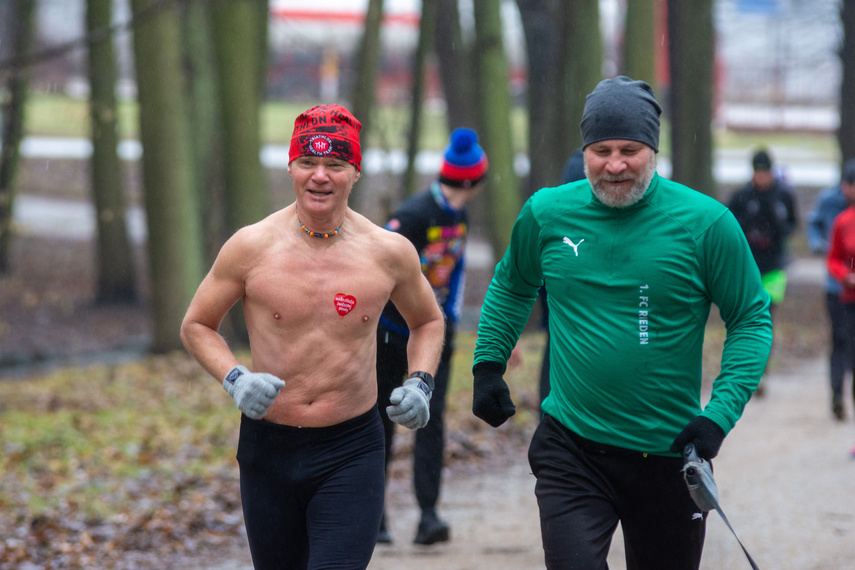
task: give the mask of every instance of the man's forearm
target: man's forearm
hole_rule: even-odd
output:
[[[444,321],[442,318],[429,321],[417,327],[410,329],[410,334],[407,346],[407,354],[409,371],[421,370],[434,375],[436,371],[442,351],[444,339],[445,327]]]
[[[512,292],[503,287],[497,285],[494,277],[494,282],[490,285],[482,306],[475,352],[475,363],[486,361],[506,363],[526,324],[537,296],[536,289],[532,296],[526,297]]]
[[[220,382],[225,376],[238,362],[225,340],[218,332],[203,324],[196,322],[185,322],[181,329],[181,339],[186,349],[209,374]]]

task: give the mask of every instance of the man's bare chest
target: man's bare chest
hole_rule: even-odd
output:
[[[294,324],[304,321],[320,322],[327,321],[373,321],[378,318],[392,291],[393,281],[378,261],[366,255],[313,256],[289,255],[283,251],[281,256],[266,259],[265,263],[249,275],[246,282],[246,302],[273,315],[279,315],[280,320]]]

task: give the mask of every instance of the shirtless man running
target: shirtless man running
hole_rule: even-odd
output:
[[[376,336],[378,320],[387,301],[393,301],[411,330],[407,353],[411,378],[394,394],[387,412],[397,422],[411,429],[423,427],[429,418],[428,405],[444,336],[443,318],[412,243],[403,236],[384,230],[348,207],[348,197],[360,174],[359,122],[341,105],[316,106],[297,117],[290,150],[288,172],[294,183],[296,201],[255,224],[240,229],[225,244],[189,306],[181,330],[184,345],[208,373],[221,381],[242,412],[238,452],[244,515],[254,568],[366,568],[373,552],[383,510],[384,492],[384,433],[377,405]],[[241,365],[218,330],[223,319],[236,302],[242,299],[251,350],[251,370]]]

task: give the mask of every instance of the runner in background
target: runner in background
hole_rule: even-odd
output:
[[[745,235],[755,261],[760,271],[763,284],[771,299],[770,315],[774,322],[775,309],[783,301],[787,284],[788,238],[798,227],[795,191],[774,173],[772,158],[768,151],[762,149],[755,152],[752,158],[753,175],[751,180],[731,197],[728,207],[736,218]],[[765,383],[761,382],[755,393],[759,398],[765,394]]]
[[[456,326],[462,309],[466,267],[465,249],[468,227],[468,212],[466,206],[482,189],[488,166],[487,157],[479,143],[476,132],[465,127],[452,131],[437,177],[428,188],[405,200],[391,217],[385,228],[404,236],[413,243],[421,259],[421,267],[443,312],[446,326],[445,341],[435,380],[436,384],[430,404],[430,420],[426,426],[416,432],[413,451],[415,493],[421,515],[414,543],[426,545],[450,540],[450,526],[439,517],[436,508],[440,494],[444,453],[444,415]],[[408,361],[406,348],[409,330],[394,305],[388,304],[381,317],[377,333],[377,374],[381,407],[407,374]],[[394,438],[394,423],[384,416],[387,472]],[[378,541],[386,544],[392,541],[384,517]]]

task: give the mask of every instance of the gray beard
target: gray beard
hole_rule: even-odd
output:
[[[624,208],[632,205],[639,201],[644,195],[651,182],[656,170],[656,155],[653,154],[645,169],[640,176],[633,177],[634,181],[633,185],[629,192],[624,194],[606,189],[601,182],[608,181],[612,178],[608,175],[602,175],[595,180],[591,178],[586,161],[584,168],[585,174],[596,197],[605,205],[616,208]]]

